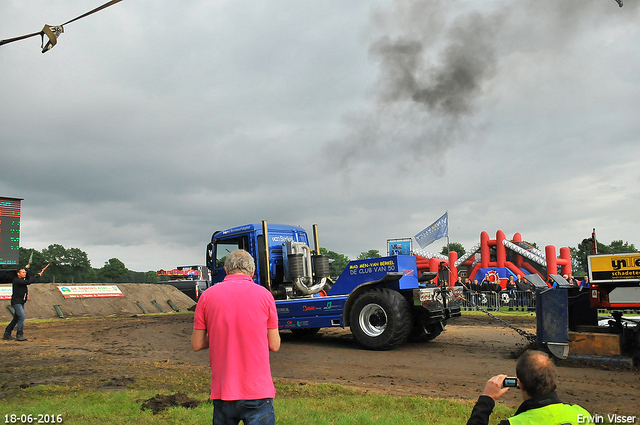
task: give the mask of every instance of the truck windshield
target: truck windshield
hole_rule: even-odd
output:
[[[216,269],[223,268],[225,260],[227,255],[232,252],[239,249],[243,249],[247,250],[248,238],[246,236],[242,237],[221,240],[216,243],[216,248],[215,250],[216,254],[215,267]]]

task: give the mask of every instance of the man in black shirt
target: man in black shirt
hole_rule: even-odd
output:
[[[518,310],[526,310],[529,305],[529,301],[533,301],[532,297],[534,293],[533,290],[533,286],[520,275],[517,275],[516,285],[518,293],[517,292],[518,300],[517,304]]]
[[[12,291],[11,304],[15,312],[12,320],[4,331],[3,340],[11,340],[15,339],[10,335],[17,324],[17,332],[15,340],[20,341],[24,341],[28,340],[23,335],[23,331],[24,323],[26,318],[24,310],[24,304],[26,303],[28,294],[28,286],[41,276],[46,268],[40,271],[36,276],[27,279],[27,271],[24,267],[17,270],[17,275],[12,282]]]
[[[498,298],[500,293],[502,289],[499,283],[495,283],[490,280],[487,275],[482,283],[482,291],[486,293],[488,304],[488,308],[496,308],[499,306],[499,302]]]
[[[505,290],[508,294],[509,298],[509,309],[511,312],[514,308],[514,306],[516,298],[517,286],[513,278],[513,275],[509,275]]]
[[[476,309],[480,301],[480,295],[482,290],[482,286],[478,281],[478,279],[474,279],[472,283],[471,284],[470,288],[472,296],[472,300],[474,305],[474,310]]]

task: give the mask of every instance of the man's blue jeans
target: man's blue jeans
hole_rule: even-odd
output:
[[[21,334],[23,331],[24,324],[26,318],[24,310],[24,304],[11,304],[15,311],[14,317],[5,330],[5,334],[6,333],[10,334],[13,330],[17,323],[17,332]]]
[[[225,401],[221,400],[213,400],[214,409],[213,414],[213,425],[238,425],[241,419],[245,425],[275,425],[275,414],[273,404],[273,399],[267,397],[266,399],[250,400]]]

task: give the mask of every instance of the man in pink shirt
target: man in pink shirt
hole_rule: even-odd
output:
[[[196,307],[192,340],[193,349],[197,351],[208,348],[211,368],[211,399],[214,405],[213,425],[238,425],[241,419],[245,425],[275,425],[275,415],[273,404],[275,393],[269,362],[269,351],[278,351],[280,347],[277,312],[273,296],[267,289],[255,283],[252,278],[255,271],[255,261],[247,251],[238,250],[227,255],[225,262],[226,276],[224,280],[203,292]]]

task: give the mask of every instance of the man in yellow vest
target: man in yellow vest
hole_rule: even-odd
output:
[[[587,423],[591,416],[585,409],[577,405],[562,404],[555,391],[558,379],[555,366],[551,358],[544,352],[533,350],[528,350],[517,360],[516,367],[517,383],[522,392],[524,401],[517,410],[515,416],[501,421],[499,425],[574,425]],[[508,391],[510,387],[504,387],[506,375],[501,374],[493,377],[487,381],[483,393],[479,398],[466,425],[487,425],[496,400]]]

